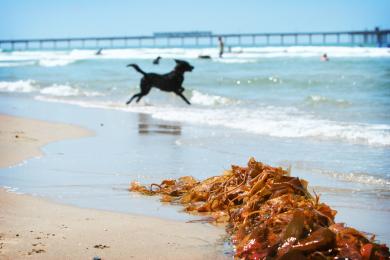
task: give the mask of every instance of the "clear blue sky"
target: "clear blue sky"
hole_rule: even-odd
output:
[[[154,32],[174,31],[210,30],[216,33],[275,32],[310,31],[353,30],[372,29],[376,26],[390,29],[390,0],[222,0],[127,0],[0,0],[0,39],[35,38],[48,37],[138,35],[150,35]]]

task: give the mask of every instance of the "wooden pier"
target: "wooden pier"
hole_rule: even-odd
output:
[[[232,34],[215,34],[209,31],[177,32],[155,33],[151,36],[129,36],[107,37],[60,38],[32,39],[20,39],[0,40],[0,49],[8,51],[19,50],[60,49],[72,49],[77,48],[88,49],[111,48],[131,48],[142,47],[149,48],[182,47],[210,47],[218,45],[217,37],[222,37],[226,47],[247,46],[301,46],[310,45],[319,46],[323,45],[340,46],[365,46],[386,47],[390,47],[390,30],[381,30],[375,27],[375,30],[332,32],[310,32],[288,33],[254,33]]]

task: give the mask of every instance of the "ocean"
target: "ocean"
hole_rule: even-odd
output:
[[[180,207],[161,205],[156,198],[145,198],[129,194],[126,189],[129,182],[135,179],[145,183],[187,175],[203,178],[219,174],[233,164],[244,165],[250,156],[274,166],[291,167],[292,174],[308,180],[312,190],[321,195],[321,200],[338,210],[337,221],[345,222],[363,231],[375,233],[380,241],[390,243],[390,48],[297,46],[283,47],[234,48],[218,59],[218,50],[213,48],[162,48],[104,49],[101,55],[95,55],[96,50],[18,51],[0,53],[0,112],[52,121],[77,124],[93,130],[97,133],[95,137],[51,144],[44,148],[45,157],[30,160],[18,166],[0,170],[0,185],[19,192],[29,193],[84,207],[97,208],[185,220],[190,217],[180,212]],[[125,65],[136,62],[145,72],[167,73],[175,66],[174,59],[184,59],[196,68],[185,75],[184,94],[193,105],[188,106],[178,96],[155,89],[138,103],[126,106],[125,102],[139,90],[140,74]],[[330,60],[326,62],[320,61],[320,56],[326,52]],[[158,56],[162,57],[159,65],[153,65],[152,60]],[[210,55],[212,59],[198,59],[198,55]]]

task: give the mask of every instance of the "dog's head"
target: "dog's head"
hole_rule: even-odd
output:
[[[176,63],[176,65],[175,70],[183,72],[188,72],[186,71],[190,72],[195,68],[187,62],[183,60],[174,59]]]

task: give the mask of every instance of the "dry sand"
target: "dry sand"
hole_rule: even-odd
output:
[[[102,259],[220,259],[224,258],[221,252],[221,240],[225,235],[224,229],[198,223],[186,223],[161,219],[80,208],[53,203],[41,198],[10,193],[0,188],[0,259],[92,259],[96,256]],[[55,140],[87,136],[92,133],[78,127],[0,115],[0,165],[4,167],[16,164],[21,161],[42,154],[39,147]]]

